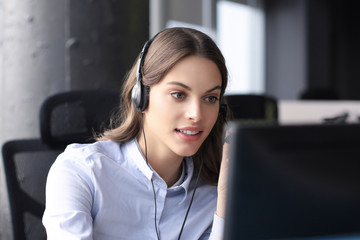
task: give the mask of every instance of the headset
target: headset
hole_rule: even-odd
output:
[[[137,110],[141,113],[148,107],[149,102],[149,98],[150,86],[145,86],[142,82],[142,70],[144,63],[146,55],[151,44],[156,37],[159,33],[145,43],[140,54],[137,68],[136,77],[136,82],[132,90],[131,94],[131,98],[134,105]],[[192,204],[199,181],[204,162],[204,159],[202,158],[197,178],[196,179],[194,190],[188,207],[185,216],[179,233],[178,240],[180,240],[185,224],[186,220]],[[152,186],[154,198],[155,210],[155,229],[158,240],[160,239],[158,227],[156,221],[157,204],[156,199],[156,195],[153,180],[151,179]],[[222,103],[222,98],[220,98],[219,114],[223,116],[224,121],[226,122],[227,106],[225,103]],[[142,130],[144,135],[145,147],[145,159],[147,164],[149,165],[147,158],[147,146],[144,128],[143,125],[143,118],[142,120]]]

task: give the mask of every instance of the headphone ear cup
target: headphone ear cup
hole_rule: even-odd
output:
[[[223,119],[226,120],[227,112],[227,104],[221,103],[219,109],[219,114],[222,115]]]
[[[153,40],[148,40],[144,45],[142,50],[140,54],[137,70],[136,75],[136,83],[133,88],[131,94],[131,98],[134,104],[136,109],[140,112],[142,112],[147,108],[149,100],[149,88],[148,86],[144,86],[142,82],[142,67],[144,63],[145,56],[152,41]]]
[[[131,98],[133,103],[135,107],[139,112],[141,108],[141,82],[137,81],[133,88],[132,87]]]
[[[145,109],[148,107],[149,101],[149,94],[150,88],[148,86],[144,86],[141,82],[141,99],[140,101],[141,103],[138,110],[142,112],[146,110]]]
[[[137,79],[137,81],[132,90],[131,94],[131,98],[133,103],[135,107],[139,112],[143,112],[147,107],[149,102],[149,87],[143,85],[141,79]]]

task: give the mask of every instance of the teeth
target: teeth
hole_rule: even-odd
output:
[[[195,131],[185,130],[177,130],[180,132],[184,134],[192,136],[195,135],[199,133],[199,131]]]

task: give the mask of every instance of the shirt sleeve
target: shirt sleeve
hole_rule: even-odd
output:
[[[69,240],[75,239],[80,240],[92,240],[92,218],[91,214],[93,190],[91,183],[91,174],[88,173],[85,167],[74,161],[66,161],[58,158],[51,168],[48,175],[46,187],[46,209],[43,218],[43,223],[46,229],[48,240],[66,239]]]
[[[220,217],[215,214],[214,215],[212,229],[211,234],[209,240],[216,240],[223,239],[224,235],[224,219]]]

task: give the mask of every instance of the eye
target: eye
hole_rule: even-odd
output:
[[[171,94],[174,98],[178,100],[182,100],[185,96],[186,95],[182,92],[172,92]]]
[[[205,97],[205,101],[206,101],[210,103],[215,103],[219,100],[218,97],[214,96],[207,96],[209,97]]]

